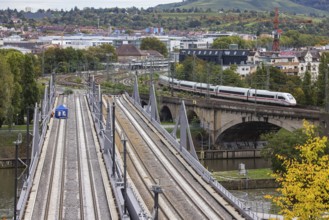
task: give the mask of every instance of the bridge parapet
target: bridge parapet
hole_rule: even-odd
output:
[[[303,119],[315,121],[318,121],[324,113],[319,111],[302,109],[289,107],[272,106],[252,103],[226,101],[228,100],[217,101],[212,99],[208,100],[204,98],[192,99],[184,99],[186,107],[195,107],[207,109],[214,109],[226,112],[231,112],[243,114],[261,115],[259,116],[265,115],[277,117]],[[167,104],[171,104],[180,105],[182,99],[175,97],[163,97],[159,99],[163,105]]]

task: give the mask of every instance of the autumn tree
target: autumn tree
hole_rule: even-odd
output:
[[[140,49],[143,50],[154,50],[160,53],[165,57],[169,56],[168,55],[168,51],[166,46],[165,43],[161,42],[158,38],[152,37],[145,37],[147,38],[143,38],[141,44]]]
[[[272,199],[281,209],[281,214],[283,214],[286,219],[320,219],[329,209],[329,155],[325,153],[328,141],[326,136],[319,137],[315,131],[314,126],[305,121],[303,131],[307,138],[306,143],[295,148],[300,152],[300,159],[292,158],[287,156],[279,155],[278,156],[282,161],[287,173],[275,174],[276,180],[281,184],[277,191],[281,194],[278,197],[266,196]]]

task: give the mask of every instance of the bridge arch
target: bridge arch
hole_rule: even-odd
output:
[[[200,125],[200,118],[197,113],[193,110],[189,109],[187,109],[187,117],[189,124],[193,124],[192,123]]]
[[[141,100],[141,105],[144,109],[144,106],[147,106],[149,104],[143,100]]]
[[[280,129],[283,128],[289,131],[293,131],[300,126],[294,126],[282,120],[265,118],[256,118],[252,120],[250,117],[248,120],[246,118],[242,118],[242,120],[237,118],[237,119],[230,121],[222,126],[217,132],[214,139],[216,144],[223,146],[223,143],[238,142],[235,140],[244,141],[251,141],[255,143],[259,141],[260,135],[271,132],[276,132]],[[252,148],[252,145],[246,142],[247,146],[249,144]],[[254,146],[256,147],[256,143]]]
[[[163,122],[174,122],[174,119],[171,111],[169,107],[165,105],[165,106],[162,107],[159,114],[160,118],[160,121]]]

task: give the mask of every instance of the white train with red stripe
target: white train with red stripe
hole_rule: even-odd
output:
[[[214,85],[205,83],[193,82],[189,81],[181,80],[161,75],[159,78],[159,82],[161,85],[172,86],[174,89],[187,91],[200,94],[207,95],[209,94],[212,97],[218,97],[223,98],[234,99],[244,101],[256,102],[261,103],[267,103],[286,106],[295,106],[297,103],[294,97],[290,93],[269,91],[267,90],[263,90],[248,88],[235,87],[227,86]]]

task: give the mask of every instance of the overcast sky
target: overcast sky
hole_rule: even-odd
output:
[[[56,9],[61,10],[59,9],[69,10],[76,6],[80,9],[83,9],[84,7],[105,8],[117,7],[122,8],[131,7],[135,6],[135,7],[139,8],[143,7],[144,8],[152,7],[160,4],[164,4],[177,2],[181,2],[183,0],[123,0],[66,0],[59,0],[55,1],[45,0],[0,0],[0,9],[6,9],[8,8],[20,10],[24,10],[28,7],[32,8],[32,13],[40,9],[51,9],[55,10]]]

